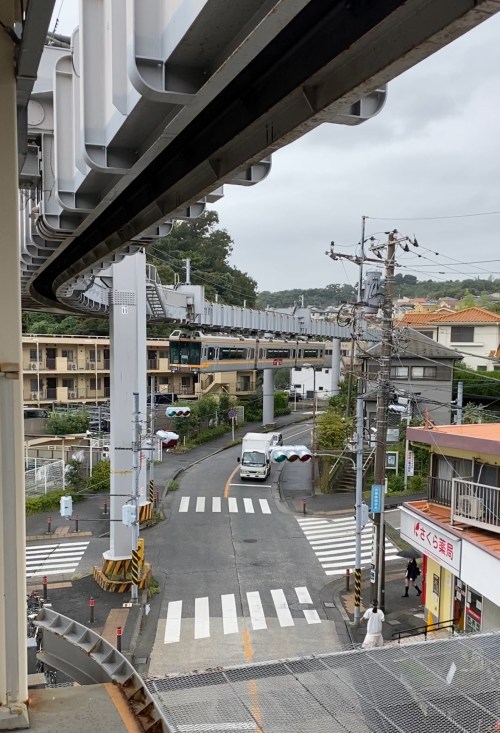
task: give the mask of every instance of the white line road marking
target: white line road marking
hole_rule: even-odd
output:
[[[204,512],[205,508],[205,497],[197,497],[196,504],[196,512]]]
[[[304,615],[307,622],[309,624],[321,623],[321,620],[316,610],[312,609],[308,610],[303,610]]]
[[[34,550],[41,550],[48,551],[49,549],[53,549],[69,547],[74,548],[78,547],[82,547],[86,548],[89,544],[88,540],[83,542],[70,542],[66,544],[62,543],[42,545],[35,545],[29,546],[25,549],[30,552]]]
[[[221,595],[223,626],[224,634],[238,633],[238,621],[234,594]]]
[[[271,509],[269,505],[269,503],[267,499],[259,499],[259,503],[263,514],[271,514]]]
[[[179,510],[179,512],[187,512],[189,507],[190,497],[185,496],[181,498],[181,500]]]
[[[221,497],[213,497],[212,500],[212,512],[221,512]]]
[[[195,614],[194,639],[207,638],[210,636],[209,597],[195,598]]]
[[[169,602],[167,612],[166,624],[164,638],[164,644],[178,642],[180,639],[182,604],[182,600],[178,601]]]
[[[243,483],[231,483],[230,486],[233,486],[243,488],[251,487],[260,488],[273,488],[271,487],[273,486],[262,483],[256,484],[252,484],[245,482]]]
[[[229,512],[233,513],[237,513],[238,512],[237,499],[233,497],[229,497],[228,500],[228,504]]]
[[[306,604],[312,604],[312,600],[308,590],[306,587],[296,587],[295,590],[299,603]]]
[[[293,626],[294,622],[285,597],[284,590],[278,589],[276,590],[271,590],[271,596],[272,596],[279,622],[282,627],[289,626]]]
[[[266,629],[267,625],[259,592],[257,590],[253,592],[246,592],[252,626],[254,630]]]
[[[26,577],[31,578],[35,576],[40,576],[45,574],[52,575],[71,572],[76,570],[89,544],[88,540],[85,542],[73,542],[45,545],[36,545],[26,548],[25,559]]]
[[[248,513],[255,513],[254,511],[253,502],[251,498],[245,498],[243,499],[245,511]]]

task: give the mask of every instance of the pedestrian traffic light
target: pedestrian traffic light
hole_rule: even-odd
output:
[[[177,444],[179,439],[179,435],[173,432],[160,430],[156,432],[156,436],[160,439],[164,446],[164,447],[169,448],[175,447]]]
[[[303,463],[312,460],[312,454],[306,446],[298,446],[282,446],[271,450],[271,458],[274,462],[281,463],[286,461],[291,462],[299,461]]]
[[[191,408],[185,406],[177,407],[173,407],[169,406],[166,410],[166,416],[171,418],[176,417],[190,417]]]

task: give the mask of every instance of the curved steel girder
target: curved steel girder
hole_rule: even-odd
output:
[[[57,299],[57,291],[89,264],[90,260],[102,259],[104,253],[118,250],[135,236],[180,206],[189,204],[227,180],[242,167],[256,162],[344,109],[499,10],[500,0],[394,0],[381,0],[375,3],[316,0],[308,5],[190,124],[171,141],[161,139],[155,147],[156,155],[145,169],[97,210],[95,219],[82,225],[31,283],[32,296],[52,306]]]

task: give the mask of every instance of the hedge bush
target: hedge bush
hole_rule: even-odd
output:
[[[64,495],[71,495],[74,503],[82,501],[84,497],[76,493],[65,490],[56,490],[35,498],[28,498],[25,503],[26,507],[26,515],[32,515],[37,513],[51,511],[60,508],[60,498]]]

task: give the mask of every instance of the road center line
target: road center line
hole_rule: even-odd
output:
[[[237,465],[231,473],[228,478],[225,485],[224,493],[224,497],[227,498],[229,497],[231,482],[231,481],[238,471],[239,469],[239,465]]]

